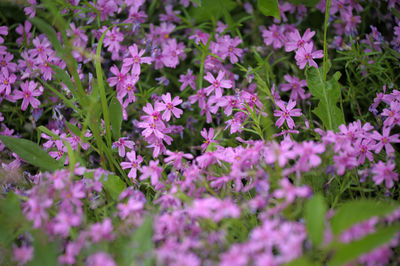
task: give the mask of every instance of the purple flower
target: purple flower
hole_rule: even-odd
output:
[[[390,143],[400,143],[399,134],[395,134],[391,136],[389,136],[390,134],[390,130],[392,130],[388,127],[384,127],[382,135],[375,131],[371,134],[371,138],[376,140],[379,142],[374,145],[375,153],[380,153],[380,152],[384,146],[385,147],[386,153],[390,156],[394,153],[394,149]]]
[[[310,31],[310,29],[308,28],[302,37],[297,29],[295,29],[295,31],[288,34],[289,39],[285,44],[285,51],[288,52],[296,50],[305,46],[303,45],[311,41],[311,38],[315,35],[315,31]]]
[[[292,116],[296,117],[301,116],[301,109],[297,108],[293,109],[296,105],[296,101],[290,100],[286,107],[283,101],[277,101],[276,104],[281,110],[275,110],[274,112],[274,116],[279,116],[281,117],[277,120],[275,125],[278,127],[281,127],[285,121],[286,121],[289,128],[291,129],[295,127],[295,124],[292,118],[291,119]]]
[[[133,141],[126,140],[126,138],[120,138],[119,140],[113,143],[113,148],[118,147],[118,152],[120,157],[125,157],[125,147],[130,148],[128,149],[133,149],[133,148],[135,144]]]
[[[128,158],[129,162],[121,162],[121,165],[122,169],[131,169],[128,175],[128,177],[133,178],[131,179],[136,179],[137,173],[137,169],[141,168],[140,167],[140,163],[144,160],[143,159],[140,155],[137,157],[136,158],[136,153],[133,149],[133,151],[127,153],[126,156]]]
[[[307,63],[311,66],[318,68],[318,66],[314,60],[312,59],[318,58],[322,58],[323,56],[323,52],[322,50],[318,50],[313,52],[313,43],[305,43],[304,46],[298,49],[295,56],[296,62],[300,69],[304,69]]]
[[[372,166],[372,173],[374,174],[373,179],[376,185],[380,185],[384,180],[385,184],[388,189],[392,187],[393,187],[394,183],[393,180],[398,181],[398,174],[393,171],[395,168],[395,164],[390,162],[385,163],[381,161],[380,161]]]
[[[39,89],[37,89],[38,85],[36,82],[32,81],[27,81],[23,83],[21,83],[21,92],[20,90],[16,90],[14,91],[13,100],[23,99],[23,101],[21,106],[21,110],[25,111],[27,108],[29,104],[34,108],[36,108],[40,105],[40,101],[39,100],[34,97],[36,97],[41,95],[43,91],[43,87],[39,87]]]
[[[208,71],[205,77],[204,75],[204,79],[210,83],[212,84],[208,87],[204,89],[207,94],[207,96],[212,92],[214,91],[217,98],[219,98],[222,96],[223,88],[232,88],[232,82],[229,80],[225,80],[224,78],[225,72],[223,71],[219,71],[217,78],[213,78],[215,77],[209,72]]]
[[[161,174],[163,170],[163,168],[158,166],[159,162],[159,160],[153,161],[152,159],[149,164],[149,166],[143,166],[141,170],[142,174],[140,177],[140,180],[144,180],[150,177],[151,181],[151,183],[153,186],[157,185],[159,181],[158,181],[161,176]]]
[[[160,111],[164,110],[164,112],[162,116],[162,119],[166,121],[169,121],[171,117],[171,112],[176,118],[180,118],[180,117],[183,112],[181,109],[174,107],[182,103],[182,100],[177,95],[172,101],[171,98],[171,94],[168,92],[167,94],[163,94],[161,97],[163,101],[164,102],[160,104],[161,108]]]
[[[132,64],[132,74],[134,75],[138,75],[142,72],[141,71],[140,65],[144,63],[149,64],[151,64],[152,60],[150,57],[142,57],[143,53],[144,55],[145,50],[140,50],[140,52],[139,52],[136,44],[134,44],[128,48],[131,56],[132,57],[128,57],[123,60],[123,68],[130,67]]]
[[[217,143],[217,141],[213,140],[214,136],[214,129],[212,128],[210,128],[208,134],[207,131],[204,127],[203,130],[202,129],[201,134],[205,140],[204,139],[204,143],[201,146],[203,153],[206,150],[210,143]]]

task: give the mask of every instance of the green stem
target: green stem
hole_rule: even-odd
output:
[[[324,29],[324,39],[323,50],[324,54],[323,61],[323,81],[326,82],[327,78],[327,70],[328,72],[327,65],[328,56],[327,47],[327,30],[329,22],[329,16],[331,4],[331,0],[326,0],[325,16]]]

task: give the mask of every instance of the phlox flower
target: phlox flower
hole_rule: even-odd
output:
[[[110,68],[110,72],[114,74],[115,76],[108,78],[107,81],[108,81],[110,86],[112,87],[116,86],[117,90],[121,90],[124,84],[124,82],[127,76],[129,76],[126,74],[130,71],[129,70],[128,68],[123,68],[122,67],[121,72],[116,65],[114,65]]]
[[[264,39],[264,43],[268,46],[272,44],[274,49],[278,49],[282,47],[284,45],[285,41],[284,30],[284,26],[278,26],[274,24],[270,26],[268,30],[263,30],[262,32],[262,36]]]
[[[213,78],[215,77],[209,72],[208,71],[205,77],[204,75],[204,79],[210,83],[212,84],[208,87],[204,89],[207,94],[207,96],[211,94],[210,93],[214,91],[217,98],[221,97],[223,92],[223,88],[232,88],[232,82],[229,80],[224,79],[225,73],[224,71],[219,71],[217,78]]]
[[[133,178],[131,179],[136,179],[137,173],[137,171],[140,167],[140,165],[143,160],[142,156],[140,156],[140,155],[136,157],[136,153],[133,149],[132,151],[127,153],[126,156],[128,158],[129,162],[121,162],[120,166],[121,164],[122,169],[131,169],[129,173],[128,172],[128,177]]]
[[[373,179],[376,185],[380,185],[385,180],[385,184],[388,189],[392,187],[393,187],[394,183],[393,181],[398,181],[398,174],[393,171],[395,168],[395,164],[390,162],[385,163],[381,161],[380,161],[372,166],[372,173],[374,174]]]
[[[16,79],[16,75],[12,74],[14,73],[9,74],[9,72],[7,68],[3,68],[0,77],[0,94],[9,95],[10,95],[11,91],[11,85],[15,83]]]
[[[161,60],[163,64],[167,67],[174,68],[179,64],[179,57],[185,57],[184,50],[185,47],[183,43],[177,43],[176,39],[172,39],[165,42],[162,45],[162,56]]]
[[[180,151],[176,152],[172,152],[168,150],[164,153],[169,157],[165,157],[164,162],[167,163],[173,162],[173,166],[177,169],[181,169],[183,166],[182,159],[184,158],[190,160],[194,158],[193,155],[188,153],[186,155],[184,152]]]
[[[116,266],[116,264],[112,257],[108,254],[104,252],[100,251],[91,255],[87,258],[86,265],[89,266],[98,266],[102,265],[103,266]]]
[[[279,117],[277,116],[281,117],[277,120],[275,125],[278,127],[281,127],[285,121],[286,121],[289,128],[292,129],[295,127],[295,124],[292,118],[291,119],[292,116],[297,117],[301,116],[301,109],[297,108],[293,109],[296,105],[296,101],[290,100],[289,101],[286,107],[283,101],[277,101],[276,104],[281,110],[275,110],[274,112],[274,116]]]
[[[177,95],[172,101],[171,98],[171,94],[168,92],[167,94],[163,94],[161,97],[163,101],[160,105],[161,107],[160,111],[164,111],[163,116],[162,114],[162,119],[166,121],[169,121],[171,117],[171,113],[172,114],[177,118],[181,118],[180,117],[183,112],[181,109],[174,107],[182,103],[182,100]]]
[[[312,31],[308,28],[302,37],[297,29],[293,30],[295,31],[293,32],[288,33],[288,39],[289,39],[285,44],[285,51],[288,52],[296,50],[300,48],[304,47],[304,44],[310,42],[312,37],[315,35],[315,31]]]
[[[128,149],[133,149],[133,148],[135,144],[133,141],[130,141],[125,138],[119,138],[119,140],[113,143],[112,148],[118,148],[118,153],[120,157],[125,157],[125,147],[130,148]]]
[[[14,246],[13,249],[13,260],[17,261],[19,266],[22,265],[24,265],[31,260],[32,260],[34,252],[34,250],[33,246],[22,245],[21,247]]]
[[[6,26],[0,26],[0,35],[6,36],[8,35],[8,27]],[[0,36],[0,44],[3,44],[4,42],[4,41],[3,37]]]
[[[163,169],[162,167],[158,166],[159,162],[159,160],[153,161],[152,159],[149,164],[149,166],[143,166],[141,170],[142,174],[140,177],[140,180],[144,180],[150,177],[151,183],[154,187],[155,186],[160,182],[158,181],[161,176]]]
[[[0,69],[2,72],[5,68],[9,71],[13,73],[14,72],[17,70],[17,64],[16,64],[11,61],[14,57],[11,53],[7,53],[3,54],[0,54]]]
[[[138,48],[136,44],[132,44],[134,45],[128,47],[129,52],[131,56],[132,57],[128,57],[124,58],[123,63],[123,68],[130,68],[131,65],[132,67],[132,75],[140,75],[141,71],[141,69],[140,65],[144,63],[148,64],[152,64],[152,59],[149,57],[142,57],[145,51],[146,50],[142,50],[138,51]]]
[[[127,75],[124,80],[120,88],[117,87],[117,97],[120,102],[123,102],[123,98],[127,95],[128,97],[127,101],[128,103],[135,102],[136,98],[134,94],[135,90],[136,92],[136,88],[135,86],[139,78],[139,76],[137,75]]]
[[[399,134],[395,134],[391,136],[390,135],[390,130],[392,130],[388,127],[384,127],[383,130],[382,135],[376,131],[375,131],[371,134],[371,138],[377,141],[379,141],[374,145],[375,153],[380,153],[380,152],[384,146],[387,154],[387,155],[391,156],[394,152],[395,151],[391,144],[389,143],[400,143],[400,141]]]
[[[191,69],[188,69],[187,74],[185,75],[181,74],[178,81],[182,83],[180,87],[180,91],[183,91],[186,87],[190,86],[194,91],[196,88],[195,80],[196,82],[196,77],[193,73]]]
[[[213,143],[217,143],[217,141],[213,140],[214,136],[214,129],[212,128],[210,128],[208,133],[207,134],[207,129],[203,128],[203,130],[201,132],[201,136],[205,139],[203,144],[201,146],[203,153],[206,150],[209,145],[209,144]]]
[[[302,88],[307,86],[307,84],[306,80],[299,80],[299,78],[295,76],[291,76],[287,74],[283,76],[285,77],[284,78],[288,83],[281,84],[281,87],[280,85],[282,91],[291,91],[290,98],[291,99],[296,101],[302,99],[300,100],[304,100],[310,96],[305,94],[305,90]]]
[[[41,95],[44,89],[40,86],[37,90],[38,85],[36,82],[32,81],[27,81],[22,83],[21,84],[21,90],[14,90],[14,94],[11,98],[15,101],[16,100],[23,99],[21,107],[21,110],[25,111],[30,103],[31,107],[32,105],[32,108],[36,108],[40,105],[40,101],[39,100],[34,97],[36,97]]]
[[[110,218],[105,218],[102,223],[96,223],[91,225],[89,233],[94,243],[100,242],[102,240],[112,240],[114,239],[113,228],[112,222]]]
[[[298,65],[300,69],[304,69],[307,63],[311,66],[318,68],[318,66],[314,60],[312,59],[318,58],[322,58],[323,56],[323,51],[321,50],[313,51],[313,43],[305,43],[304,46],[297,50],[295,57],[297,65]]]

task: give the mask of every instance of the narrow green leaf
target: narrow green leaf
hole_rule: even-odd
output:
[[[280,20],[280,14],[278,2],[277,0],[258,0],[258,9],[266,16],[272,16],[279,20]]]
[[[323,240],[325,224],[325,217],[327,209],[326,204],[322,195],[316,194],[310,199],[306,202],[305,207],[305,215],[306,226],[308,234],[312,241],[315,247],[319,246],[319,245]]]
[[[76,92],[76,88],[74,84],[71,79],[65,71],[59,67],[55,65],[51,65],[51,67],[55,72],[56,79],[60,80],[61,81],[67,86],[71,93],[75,98],[79,100],[79,96]]]
[[[400,230],[400,225],[394,225],[392,226],[386,227],[378,229],[375,233],[370,234],[363,238],[359,240],[353,241],[347,244],[339,244],[339,245],[333,258],[328,265],[345,265],[350,262],[356,259],[363,254],[370,252],[384,244],[389,243]]]
[[[81,136],[81,133],[80,129],[76,126],[66,121],[67,122],[65,122],[69,130],[75,135],[79,137]]]
[[[369,199],[364,199],[362,200],[355,200],[348,202],[344,203],[336,212],[334,216],[330,220],[332,231],[335,235],[338,235],[344,231],[357,223],[364,221],[375,216],[383,216],[391,213],[399,207],[399,204],[392,203],[386,202],[380,202],[375,200]]]
[[[118,200],[119,195],[126,187],[125,183],[121,180],[119,176],[113,175],[107,175],[107,177],[103,178],[103,184],[104,188],[110,195],[114,200]]]
[[[310,93],[319,100],[318,106],[313,111],[321,120],[326,128],[329,130],[337,130],[339,126],[344,123],[344,115],[340,108],[337,107],[337,103],[340,97],[340,86],[338,81],[341,75],[339,71],[335,73],[331,80],[324,82],[321,74],[320,70],[314,67],[310,67],[306,69],[306,74],[307,84],[310,90]]]
[[[37,144],[31,141],[24,139],[20,139],[12,137],[6,136],[0,136],[0,140],[11,150],[17,154],[20,157],[27,162],[44,170],[50,171],[54,171],[62,167],[59,162],[58,162],[50,156]]]
[[[120,138],[121,128],[123,117],[123,113],[122,107],[119,101],[116,97],[113,97],[109,105],[110,116],[112,131],[113,136],[116,141]]]

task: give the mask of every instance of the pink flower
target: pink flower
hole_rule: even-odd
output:
[[[118,152],[120,157],[124,157],[125,155],[125,147],[130,148],[128,149],[133,149],[133,148],[135,144],[133,141],[126,140],[126,138],[120,138],[119,140],[113,143],[112,148],[114,148],[118,147]]]
[[[290,99],[295,100],[303,99],[301,100],[303,100],[309,97],[310,96],[305,94],[305,90],[302,88],[307,86],[307,84],[306,80],[299,80],[299,78],[295,76],[285,75],[284,74],[284,78],[288,83],[281,84],[281,90],[284,91],[291,91],[290,98]]]
[[[318,50],[313,52],[313,43],[305,43],[303,47],[297,50],[295,57],[297,65],[301,68],[299,69],[304,69],[304,68],[308,62],[310,66],[313,66],[317,68],[319,67],[313,59],[316,58],[322,58],[323,56],[323,52],[322,50]]]
[[[295,127],[295,124],[292,118],[291,119],[292,116],[296,117],[301,116],[301,109],[295,108],[297,109],[293,109],[296,105],[296,101],[290,100],[286,107],[283,101],[278,101],[277,100],[276,105],[283,111],[277,110],[274,111],[274,116],[279,116],[281,117],[277,120],[275,125],[278,127],[281,127],[285,121],[286,121],[289,128],[291,129]]]
[[[14,260],[16,260],[17,261],[19,266],[24,265],[31,260],[32,260],[34,251],[34,248],[31,246],[23,245],[20,247],[14,246],[13,249]]]
[[[284,26],[278,26],[274,24],[271,26],[270,26],[268,30],[263,30],[262,32],[262,36],[264,39],[264,43],[268,46],[272,44],[274,49],[278,49],[282,47],[285,42],[285,37],[283,33],[284,31]]]
[[[175,39],[172,39],[165,42],[162,45],[162,63],[166,66],[171,68],[175,68],[179,63],[179,57],[185,57],[184,50],[185,47],[183,43],[177,43]]]
[[[299,49],[300,48],[305,46],[303,45],[311,41],[311,38],[315,35],[315,31],[310,31],[309,27],[301,38],[301,36],[298,30],[296,29],[292,32],[288,34],[289,39],[290,40],[285,43],[285,51],[288,52]]]
[[[207,94],[207,96],[212,92],[214,91],[217,98],[221,97],[222,96],[223,88],[231,88],[233,83],[229,80],[225,80],[224,78],[225,72],[223,71],[219,71],[217,78],[213,78],[215,77],[209,72],[208,71],[205,77],[204,75],[204,79],[208,81],[208,82],[212,84],[208,87],[204,89]]]
[[[140,180],[144,180],[150,177],[151,179],[151,183],[153,186],[157,185],[159,181],[158,181],[161,176],[161,174],[163,170],[163,168],[158,166],[159,162],[159,160],[154,161],[152,160],[151,159],[149,166],[143,166],[141,170],[142,174],[140,178]]]
[[[132,64],[132,74],[135,75],[139,75],[141,71],[140,65],[144,63],[149,64],[151,64],[152,60],[150,57],[142,57],[143,53],[144,55],[145,50],[140,50],[140,52],[139,52],[136,44],[134,44],[128,48],[130,53],[132,57],[125,58],[123,61],[123,68],[130,67]]]
[[[188,69],[187,74],[185,75],[181,74],[179,79],[180,80],[178,81],[182,83],[180,87],[180,91],[182,91],[188,86],[195,90],[196,88],[196,83],[195,85],[196,77],[193,73],[191,69]]]
[[[30,103],[33,108],[37,108],[40,104],[39,100],[34,97],[36,97],[41,95],[43,91],[43,88],[41,87],[40,86],[38,90],[36,89],[38,85],[36,82],[32,81],[27,81],[23,83],[21,83],[21,91],[19,90],[15,90],[14,93],[13,100],[23,99],[22,105],[21,106],[21,110],[25,111]]]
[[[0,78],[0,94],[9,95],[11,92],[11,85],[14,84],[14,83],[16,79],[16,75],[13,74],[9,75],[9,72],[7,68],[3,68],[2,71]]]
[[[202,129],[201,134],[205,140],[203,144],[201,146],[203,153],[206,150],[210,143],[217,143],[217,141],[213,140],[214,134],[214,129],[212,128],[210,128],[208,134],[207,131],[204,127],[203,130]]]
[[[166,155],[168,155],[169,156],[165,158],[164,161],[166,163],[174,162],[173,165],[176,169],[180,169],[183,167],[182,160],[183,158],[188,159],[192,159],[194,158],[192,154],[185,154],[185,153],[181,151],[177,152],[172,152],[168,150],[166,151]]]
[[[182,100],[177,95],[171,102],[171,94],[168,92],[167,94],[163,94],[161,97],[164,103],[161,103],[161,110],[164,110],[164,112],[162,116],[162,119],[166,121],[169,121],[171,117],[171,112],[176,118],[180,118],[180,117],[183,112],[181,109],[174,107],[182,103]]]
[[[136,179],[137,173],[137,169],[141,168],[140,167],[140,163],[144,160],[143,159],[140,155],[137,157],[136,158],[136,154],[134,150],[131,150],[133,151],[127,153],[126,156],[128,158],[129,162],[121,162],[121,165],[122,169],[126,169],[130,168],[131,169],[128,175],[128,177],[133,178],[131,179]]]
[[[380,153],[380,152],[384,146],[385,147],[386,152],[389,156],[393,154],[395,150],[394,149],[390,143],[400,143],[399,134],[395,134],[391,136],[389,136],[390,134],[390,130],[392,130],[388,127],[384,127],[382,135],[375,131],[372,133],[371,138],[376,140],[379,142],[374,145],[375,153]]]
[[[385,184],[388,189],[392,187],[393,187],[394,183],[393,180],[398,181],[398,174],[392,171],[395,169],[395,164],[390,162],[385,163],[381,161],[377,162],[374,166],[373,164],[372,173],[374,174],[373,181],[374,181],[376,185],[380,185],[385,180]]]
[[[115,266],[116,264],[113,259],[110,255],[104,252],[97,252],[97,253],[90,255],[87,260],[86,263],[87,266]]]

